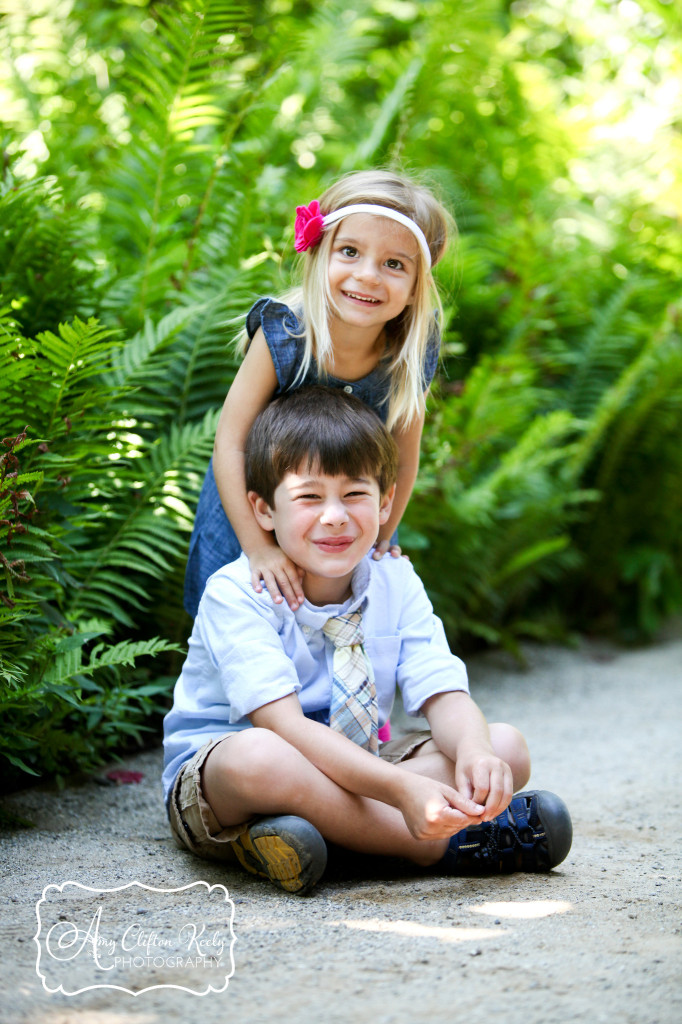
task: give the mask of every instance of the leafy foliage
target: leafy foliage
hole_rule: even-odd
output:
[[[426,441],[420,479],[406,518],[408,527],[419,532],[406,538],[418,547],[413,556],[452,637],[462,640],[467,634],[517,652],[519,636],[565,636],[558,601],[539,614],[528,615],[533,596],[546,585],[553,585],[581,560],[571,545],[570,526],[586,516],[597,495],[580,487],[579,477],[569,468],[586,425],[564,409],[537,414],[543,398],[527,360],[508,355],[483,358],[469,376],[456,403],[442,398],[433,413],[433,428]]]
[[[328,0],[191,0],[93,5],[83,0],[33,1],[9,7],[0,24],[0,84],[5,128],[0,196],[0,337],[4,450],[0,491],[0,561],[5,582],[0,609],[1,706],[7,730],[0,751],[16,770],[57,772],[88,764],[141,731],[168,691],[168,678],[152,678],[148,657],[158,654],[168,675],[189,627],[179,601],[187,538],[221,403],[237,367],[229,345],[254,297],[286,289],[294,271],[291,210],[319,193],[339,171],[384,164],[423,174],[457,215],[459,241],[436,271],[446,299],[443,364],[426,421],[421,475],[401,533],[455,642],[518,645],[519,637],[564,637],[571,629],[607,629],[633,639],[649,638],[682,604],[682,445],[682,373],[678,284],[682,271],[679,138],[674,132],[674,82],[679,81],[679,17],[654,0],[615,6],[604,0],[504,4],[501,0]]]
[[[0,270],[3,294],[14,299],[14,308],[28,334],[32,335],[43,329],[53,326],[66,316],[87,314],[92,308],[93,266],[89,257],[85,228],[77,212],[66,207],[59,187],[50,179],[29,183],[16,183],[9,174],[5,182],[0,183],[0,223],[11,227],[0,232]]]
[[[113,639],[116,629],[134,630],[149,604],[149,582],[163,578],[179,555],[191,518],[188,505],[196,499],[197,481],[208,456],[215,427],[214,413],[197,423],[172,428],[166,438],[158,439],[153,430],[132,434],[133,421],[125,417],[138,365],[112,384],[112,364],[121,365],[126,347],[94,320],[60,325],[58,333],[42,332],[35,341],[20,336],[8,318],[0,345],[5,376],[3,410],[10,423],[23,414],[29,420],[32,439],[24,431],[3,441],[0,500],[4,538],[0,558],[4,579],[0,617],[0,675],[3,685],[0,707],[12,729],[3,734],[0,749],[11,765],[29,772],[45,771],[61,774],[75,766],[91,766],[103,752],[129,738],[140,741],[146,716],[161,709],[160,698],[167,690],[167,679],[151,679],[148,668],[137,667],[137,660],[179,649],[177,643],[156,639]],[[153,338],[152,350],[163,350],[163,343]]]

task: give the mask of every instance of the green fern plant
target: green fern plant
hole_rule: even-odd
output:
[[[638,330],[649,335],[635,358],[623,368],[615,381],[604,391],[574,457],[575,467],[605,495],[589,524],[578,529],[575,539],[591,569],[593,580],[587,599],[578,580],[574,580],[571,589],[573,600],[579,603],[578,621],[619,622],[628,639],[651,638],[663,623],[682,607],[682,540],[678,526],[682,512],[682,454],[678,443],[682,418],[682,345],[679,332],[680,306],[670,305],[658,326],[641,316]]]
[[[25,771],[63,773],[75,767],[89,767],[128,736],[139,741],[145,729],[144,718],[160,709],[169,684],[165,677],[151,681],[145,660],[181,649],[177,643],[156,639],[117,639],[116,630],[131,630],[150,604],[149,581],[162,579],[183,557],[183,545],[190,527],[192,507],[215,430],[215,412],[198,422],[176,427],[161,439],[151,430],[136,435],[126,409],[136,378],[150,374],[149,358],[163,358],[168,339],[181,320],[165,322],[157,339],[148,327],[144,340],[128,346],[95,321],[62,325],[58,333],[44,332],[34,341],[19,336],[5,317],[0,353],[8,372],[4,380],[4,414],[10,423],[22,414],[28,418],[33,441],[22,430],[5,441],[1,506],[6,546],[1,553],[5,585],[0,620],[0,665],[4,686],[1,706],[6,727],[0,752],[10,764]]]
[[[46,328],[75,315],[88,315],[93,309],[94,287],[94,266],[90,254],[90,225],[81,212],[67,206],[59,186],[52,180],[45,179],[29,182],[16,181],[10,171],[6,170],[4,180],[0,181],[0,232],[0,293],[12,300],[14,316],[21,321],[24,332],[31,337]]]
[[[421,472],[401,536],[427,586],[452,640],[460,644],[469,635],[517,652],[521,636],[554,638],[564,633],[557,601],[544,618],[528,616],[528,607],[535,592],[561,579],[578,561],[571,544],[571,525],[586,515],[597,494],[583,488],[569,467],[585,425],[566,411],[542,412],[543,392],[527,359],[517,356],[482,359],[459,391],[457,403],[441,397],[431,413]]]

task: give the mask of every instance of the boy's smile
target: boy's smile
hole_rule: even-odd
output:
[[[382,498],[376,479],[371,476],[352,478],[344,475],[334,476],[320,472],[318,468],[299,467],[299,472],[288,472],[275,490],[273,508],[251,491],[249,496],[257,519],[263,529],[275,532],[278,545],[292,561],[306,571],[302,583],[305,596],[314,604],[340,603],[347,598],[354,569],[375,543],[379,528],[389,517],[394,489]]]

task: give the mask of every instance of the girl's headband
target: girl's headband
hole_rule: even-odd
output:
[[[365,213],[388,218],[406,227],[416,238],[427,267],[431,267],[431,255],[425,235],[417,223],[405,215],[391,208],[382,205],[361,203],[348,205],[325,215],[321,213],[318,200],[314,200],[307,206],[296,207],[295,236],[295,251],[302,252],[318,244],[326,228],[353,214]]]

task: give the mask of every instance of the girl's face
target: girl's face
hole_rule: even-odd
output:
[[[399,315],[412,300],[420,256],[418,243],[408,228],[387,218],[370,214],[353,214],[342,220],[337,229],[330,256],[328,274],[331,297],[338,312],[333,318],[356,328],[380,328],[390,320]]]

